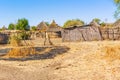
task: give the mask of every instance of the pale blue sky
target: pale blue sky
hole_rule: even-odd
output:
[[[116,6],[114,5],[113,0],[0,0],[0,26],[1,28],[4,24],[7,27],[11,22],[16,23],[19,18],[25,18],[29,20],[29,24],[32,26],[35,25],[35,26],[39,24],[42,21],[50,22],[54,19],[58,24],[62,26],[66,20],[71,19],[80,19],[84,21],[85,23],[89,23],[93,18],[99,18],[103,21],[105,21],[107,18],[107,22],[114,22],[115,20],[113,14],[114,16],[114,11],[116,10]]]

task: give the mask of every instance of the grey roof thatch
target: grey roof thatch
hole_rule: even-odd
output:
[[[97,22],[93,21],[91,22],[87,25],[84,25],[80,26],[82,25],[71,26],[67,28],[64,28],[64,31],[66,29],[71,30],[77,28],[82,28],[95,27],[100,27],[100,26]]]
[[[99,29],[98,25],[97,25],[93,23],[92,24],[80,26],[76,26],[68,28],[64,28],[62,32],[62,40],[65,41],[91,41],[95,39],[97,40],[101,40],[100,33],[99,34]]]
[[[113,27],[120,27],[120,19],[116,21],[113,25]]]

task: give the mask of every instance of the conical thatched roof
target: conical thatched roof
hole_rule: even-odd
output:
[[[37,30],[46,31],[47,31],[48,27],[45,22],[41,22],[39,25],[38,23]]]
[[[53,28],[54,27],[58,27],[58,26],[54,20],[53,21],[49,26],[49,27]]]
[[[55,31],[61,31],[61,27],[57,24],[55,24],[57,23],[53,20],[51,24],[49,26],[48,31],[55,32],[53,31],[57,32]]]
[[[113,25],[113,27],[120,27],[120,19],[116,21]]]

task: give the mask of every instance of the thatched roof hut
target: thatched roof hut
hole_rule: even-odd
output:
[[[56,23],[54,20],[53,21],[49,26],[47,31],[50,32],[56,32],[61,31],[62,28],[57,24]]]
[[[41,22],[41,23],[37,25],[37,30],[43,31],[47,31],[48,27],[45,22]]]
[[[91,22],[89,25],[79,26],[75,26],[68,28],[63,29],[62,34],[62,39],[64,42],[68,41],[72,42],[73,41],[87,41],[98,40],[102,40],[101,35],[99,29],[99,25],[96,23],[95,22]]]
[[[60,26],[59,27],[57,23],[56,25],[56,23],[53,19],[53,21],[49,26],[47,32],[49,33],[50,37],[54,38],[58,38],[61,37],[61,32],[62,28]]]
[[[41,32],[40,34],[43,38],[45,36],[45,32],[48,32],[49,36],[52,37],[57,37],[61,36],[61,27],[57,25],[55,21],[53,19],[53,21],[48,27],[47,24],[45,22],[41,22],[39,25],[38,23],[37,30],[40,30]]]

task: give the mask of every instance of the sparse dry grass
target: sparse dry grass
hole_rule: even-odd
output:
[[[62,46],[64,45],[70,48],[68,52],[65,52],[65,54],[61,54],[60,56],[56,56],[54,59],[36,60],[30,60],[21,62],[17,61],[7,61],[1,60],[0,63],[0,73],[1,73],[0,77],[1,79],[8,78],[10,79],[4,79],[6,80],[13,79],[13,78],[17,80],[22,77],[23,78],[26,80],[35,80],[33,79],[40,80],[81,80],[119,80],[120,78],[120,55],[119,56],[120,50],[120,45],[119,47],[120,41],[100,41],[94,42],[96,41],[91,42],[87,42],[65,43],[58,43],[58,41],[55,42],[58,44],[53,43],[56,45],[60,45]],[[39,50],[42,55],[44,52],[48,52],[53,53],[53,52],[57,52],[61,51],[61,49],[57,49],[58,51],[52,49],[52,52],[50,52],[51,50],[51,49],[47,48],[46,47],[43,51]],[[42,44],[41,40],[36,40],[35,43],[37,46],[38,47],[42,47],[43,43]],[[16,51],[19,52],[19,51],[20,50]],[[28,51],[23,51],[26,52]],[[32,75],[34,74],[35,76]],[[109,63],[110,61],[110,65]],[[26,57],[26,54],[25,55]],[[14,76],[15,75],[17,76]],[[7,76],[9,77],[6,77]]]
[[[102,49],[104,53],[104,57],[103,58],[108,60],[111,61],[115,60],[120,59],[120,45],[108,45],[110,46],[106,46],[102,48]]]
[[[105,41],[101,42],[95,42],[89,43],[89,42],[84,46],[80,46],[82,47],[78,50],[82,49],[80,50],[86,50],[87,53],[90,53],[86,55],[85,58],[89,60],[93,59],[96,60],[96,59],[105,60],[109,62],[115,61],[116,60],[120,60],[120,47],[119,43],[116,42],[118,41]],[[95,44],[92,44],[93,43]]]

